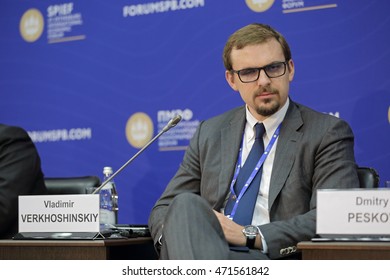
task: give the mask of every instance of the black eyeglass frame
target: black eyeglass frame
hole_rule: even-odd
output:
[[[270,64],[266,65],[262,67],[254,68],[247,68],[239,70],[236,70],[232,69],[231,72],[237,74],[239,78],[242,83],[251,83],[256,81],[259,79],[261,70],[264,70],[264,72],[267,76],[269,78],[277,78],[283,76],[286,72],[287,65],[288,61],[283,61],[285,62],[274,62]],[[257,70],[257,78],[253,80],[249,81],[243,81],[240,75],[240,72],[245,70]],[[277,64],[283,64],[284,66],[284,70],[282,74],[275,76],[271,76],[268,74],[266,69],[271,66],[273,66]]]

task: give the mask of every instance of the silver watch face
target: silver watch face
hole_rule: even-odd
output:
[[[250,225],[244,228],[243,233],[247,236],[256,236],[258,233],[258,228],[254,226]]]

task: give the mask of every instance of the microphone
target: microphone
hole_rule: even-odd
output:
[[[162,133],[160,134],[164,133],[170,129],[174,127],[181,121],[182,117],[180,115],[176,115],[176,116],[172,118],[162,130]]]
[[[97,193],[110,181],[125,168],[136,158],[151,144],[163,134],[169,130],[174,127],[180,122],[182,118],[180,115],[176,115],[176,116],[172,118],[162,130],[152,139],[144,146],[131,158],[114,173],[108,178],[98,187],[92,192],[92,194],[96,194]]]

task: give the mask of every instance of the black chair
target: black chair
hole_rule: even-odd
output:
[[[81,177],[68,177],[58,178],[54,177],[50,178],[44,178],[45,183],[48,190],[48,195],[71,194],[85,194],[92,193],[94,189],[95,189],[100,185],[100,181],[99,177],[95,176],[85,176]]]
[[[358,170],[358,175],[360,184],[360,188],[378,188],[379,184],[379,175],[375,169],[374,168],[366,167],[358,167],[357,172]]]

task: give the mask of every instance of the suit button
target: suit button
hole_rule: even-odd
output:
[[[293,249],[292,252],[296,252],[297,251],[297,247],[295,246],[293,246],[292,249]]]

